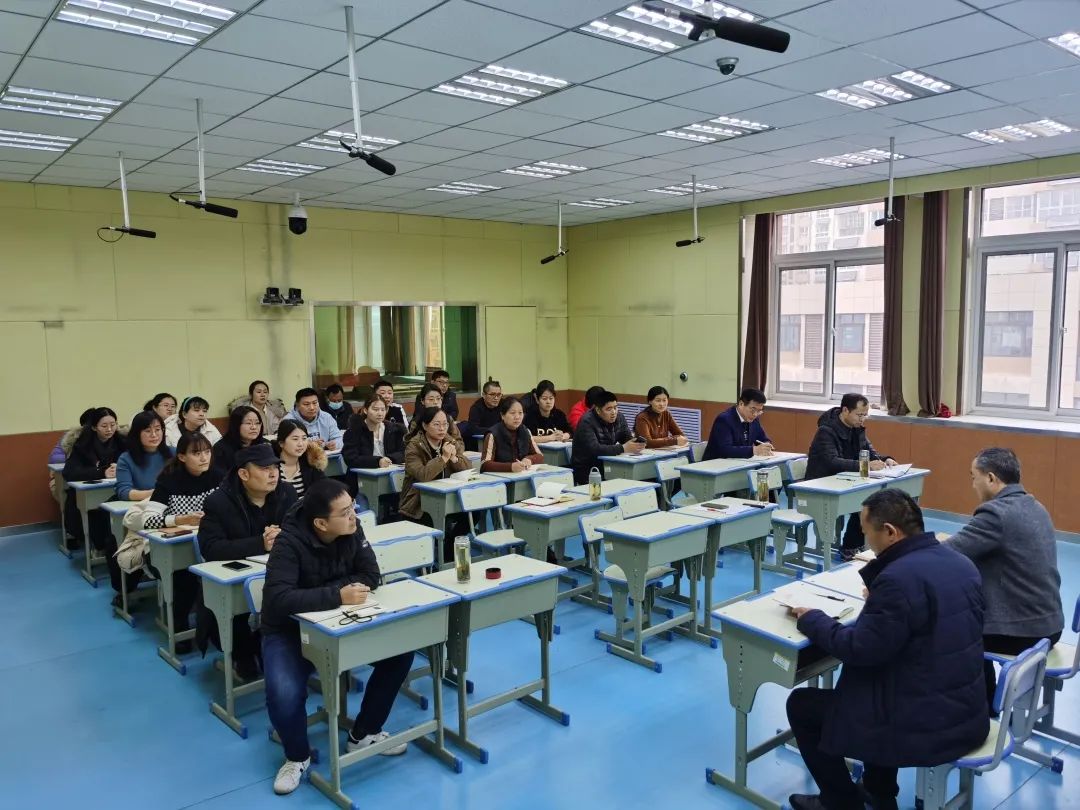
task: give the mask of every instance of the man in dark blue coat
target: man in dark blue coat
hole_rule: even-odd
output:
[[[983,678],[983,598],[979,574],[972,562],[925,532],[921,510],[911,497],[897,489],[885,489],[865,500],[860,518],[867,539],[877,558],[860,572],[867,589],[866,601],[857,620],[847,628],[818,609],[792,608],[800,630],[811,642],[844,664],[835,690],[799,689],[792,692],[787,703],[788,718],[806,764],[821,791],[820,795],[793,795],[788,799],[793,810],[862,810],[866,802],[876,809],[897,807],[897,768],[939,765],[954,760],[983,743],[989,731],[989,713]],[[852,782],[843,758],[861,759],[865,766],[862,785]]]
[[[746,458],[771,455],[774,448],[758,419],[764,410],[766,398],[762,391],[751,388],[747,388],[742,391],[736,404],[716,417],[713,424],[703,458],[707,460],[721,458]]]

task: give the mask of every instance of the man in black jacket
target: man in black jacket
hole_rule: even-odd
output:
[[[866,449],[869,453],[871,471],[896,465],[893,459],[878,454],[866,436],[865,425],[869,410],[868,398],[860,394],[849,393],[843,395],[840,406],[827,411],[818,419],[818,427],[808,452],[808,460],[805,478],[809,480],[831,476],[843,472],[858,472],[860,452]],[[845,561],[851,559],[864,547],[864,538],[858,515],[848,517],[841,545],[841,555]],[[832,553],[824,549],[822,553]]]
[[[236,455],[236,468],[219,488],[206,498],[197,538],[204,560],[239,560],[269,552],[281,530],[280,526],[288,509],[296,502],[295,492],[291,486],[280,480],[278,460],[267,443],[242,448]],[[258,670],[255,661],[259,648],[258,638],[249,629],[248,613],[233,619],[234,648],[233,662],[239,675],[247,680],[258,676]],[[197,640],[201,649],[205,650],[207,638],[216,639],[218,626],[204,606],[199,612],[199,629]]]
[[[587,483],[591,467],[597,467],[602,472],[602,464],[599,460],[600,456],[620,455],[624,452],[639,452],[645,448],[645,443],[636,441],[623,416],[619,413],[616,394],[605,390],[594,397],[592,408],[583,415],[574,434],[571,463],[576,484]]]
[[[362,605],[380,582],[380,571],[374,554],[357,523],[352,499],[342,483],[329,479],[315,483],[302,500],[288,515],[270,554],[263,596],[262,617],[263,649],[268,714],[283,743],[286,759],[275,779],[274,789],[279,795],[293,792],[311,761],[306,716],[307,682],[315,666],[302,656],[299,628],[293,614]],[[382,729],[414,658],[410,652],[376,662],[364,692],[363,703],[348,737],[347,751],[357,751],[380,742],[390,736]],[[406,743],[381,751],[390,756],[406,753]]]

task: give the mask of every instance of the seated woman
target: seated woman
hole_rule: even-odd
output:
[[[94,409],[74,444],[65,464],[63,475],[65,482],[115,479],[117,462],[125,449],[124,439],[119,433],[115,411],[106,407],[99,407]],[[89,512],[87,519],[92,547],[106,554],[112,585],[119,594],[120,588],[120,569],[113,556],[118,543],[111,535],[110,521],[107,513],[97,508]],[[85,542],[81,516],[79,512],[73,490],[68,489],[65,505],[65,522],[68,529],[80,544]]]
[[[683,447],[688,445],[688,440],[668,410],[669,394],[663,386],[653,386],[647,393],[648,406],[636,416],[634,432],[636,436],[643,438],[648,448]]]
[[[404,462],[405,434],[398,423],[386,421],[387,407],[381,397],[372,394],[350,421],[344,439],[343,458],[349,468],[365,468],[386,467]]]
[[[133,418],[126,441],[127,449],[119,458],[116,465],[117,493],[118,500],[140,501],[150,497],[162,470],[174,454],[164,441],[164,420],[151,409],[138,414]]]
[[[150,499],[165,506],[162,512],[148,513],[143,522],[143,529],[150,530],[180,526],[197,529],[200,524],[205,500],[221,484],[222,478],[211,466],[212,448],[207,437],[199,433],[188,433],[180,438],[175,457],[166,464],[158,478]],[[173,610],[174,627],[178,633],[190,628],[189,620],[198,592],[198,578],[184,569],[173,574],[174,597]],[[190,641],[177,645],[178,654],[190,653],[192,646]]]
[[[427,383],[422,386],[417,396],[417,402],[414,412],[414,416],[425,408],[443,408],[443,395],[441,390],[436,384]],[[448,425],[448,436],[455,441],[464,441],[457,424],[451,418]],[[420,425],[413,419],[405,435],[405,444],[420,431]]]
[[[264,426],[259,412],[255,407],[242,405],[232,410],[226,434],[213,446],[212,467],[223,480],[232,470],[235,465],[235,456],[238,451],[245,447],[266,442]]]
[[[164,422],[171,416],[175,415],[177,408],[177,401],[174,396],[165,392],[157,394],[151,399],[146,402],[143,407],[143,411],[152,411],[158,414]]]
[[[209,407],[208,401],[199,396],[189,396],[181,402],[180,413],[165,418],[166,432],[166,443],[171,447],[176,447],[182,435],[189,433],[198,433],[206,437],[212,446],[222,438],[220,432],[207,418]]]
[[[528,469],[535,464],[542,464],[544,459],[532,437],[528,428],[523,427],[524,412],[520,402],[514,397],[505,397],[500,402],[499,408],[501,420],[485,435],[482,447],[482,457],[481,472],[520,472]]]
[[[423,408],[412,420],[421,426],[406,445],[404,460],[405,473],[400,496],[399,511],[404,518],[418,521],[433,527],[433,518],[421,509],[420,492],[413,487],[415,483],[426,482],[448,477],[453,473],[471,469],[471,464],[465,455],[464,447],[460,439],[454,440],[448,436],[449,417],[439,408]],[[453,529],[446,530],[444,538],[444,560],[451,560],[453,555],[453,538],[467,531],[467,526],[462,530],[462,520],[456,520]],[[441,530],[445,527],[434,527]]]
[[[309,441],[305,427],[298,422],[286,418],[280,423],[275,440],[271,444],[274,452],[280,460],[279,467],[282,481],[293,487],[298,499],[302,498],[308,487],[313,483],[324,478],[328,462],[325,451],[317,444]]]
[[[556,441],[563,442],[571,440],[571,428],[566,414],[555,406],[555,389],[551,381],[540,381],[533,393],[537,407],[525,409],[524,424],[533,435],[537,444]]]
[[[284,417],[287,410],[280,398],[271,398],[269,385],[263,380],[254,380],[248,386],[248,395],[239,397],[230,402],[228,406],[230,411],[242,405],[253,407],[259,414],[262,420],[266,437],[275,434],[279,423]]]

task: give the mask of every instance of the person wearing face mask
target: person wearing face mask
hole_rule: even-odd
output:
[[[141,501],[151,496],[160,473],[173,455],[172,450],[164,442],[164,420],[156,412],[147,410],[137,414],[132,421],[126,443],[127,449],[119,458],[116,466],[117,494],[118,500]]]
[[[668,408],[669,402],[669,393],[663,386],[653,386],[647,393],[648,406],[638,414],[635,420],[635,435],[645,439],[646,447],[653,448],[676,447],[680,448],[688,446],[688,440],[672,417]]]
[[[271,398],[269,384],[262,380],[254,380],[249,384],[247,396],[242,396],[235,399],[228,405],[230,413],[236,408],[242,405],[253,407],[259,414],[262,420],[264,429],[264,435],[268,436],[275,433],[280,422],[285,416],[286,410],[280,398]]]
[[[279,478],[279,460],[269,444],[261,443],[244,448],[235,455],[236,466],[219,488],[206,499],[199,529],[200,549],[205,560],[241,560],[271,551],[287,511],[297,500],[294,489]],[[246,680],[258,675],[256,660],[259,653],[259,641],[249,628],[248,615],[235,617],[233,624],[234,636],[233,663],[239,675]],[[205,651],[208,642],[216,643],[217,627],[215,619],[204,607],[200,609],[196,641],[200,649]]]
[[[344,485],[331,479],[315,483],[302,503],[289,512],[269,555],[262,605],[262,642],[267,708],[271,723],[281,739],[285,758],[272,788],[279,796],[295,791],[310,763],[307,714],[308,681],[315,668],[301,653],[300,629],[293,614],[362,605],[381,582],[377,559],[357,522],[353,501]],[[361,751],[390,737],[383,729],[397,695],[410,670],[414,653],[408,652],[375,662],[357,715],[348,734],[347,752]],[[408,745],[403,743],[380,752],[385,756],[404,755]]]
[[[175,413],[165,419],[167,445],[175,448],[181,436],[186,433],[199,433],[205,436],[213,446],[221,439],[221,435],[217,428],[208,419],[209,402],[198,395],[185,398],[181,404],[179,413]]]
[[[298,498],[302,498],[310,485],[326,476],[324,472],[328,464],[326,454],[316,442],[310,441],[303,425],[290,419],[285,419],[279,426],[277,436],[272,444],[273,451],[279,459],[280,477],[283,483],[291,487]]]
[[[592,407],[580,420],[574,434],[571,463],[576,484],[588,483],[590,470],[595,467],[603,473],[603,465],[599,460],[599,456],[618,455],[624,452],[639,452],[645,447],[645,443],[636,441],[618,407],[616,394],[608,391],[592,394]]]
[[[321,409],[318,392],[313,388],[307,387],[297,391],[295,397],[295,406],[286,418],[302,425],[310,439],[328,451],[340,449],[342,445],[342,431],[334,417]]]
[[[526,471],[534,465],[543,463],[543,456],[537,447],[529,430],[523,426],[524,413],[521,403],[514,397],[505,397],[499,402],[500,422],[493,426],[484,439],[481,454],[482,459],[481,472],[515,472]]]
[[[324,403],[330,416],[334,419],[339,428],[343,431],[347,429],[351,418],[354,414],[351,406],[344,399],[344,389],[339,383],[333,383],[324,390]]]
[[[534,390],[535,408],[525,408],[524,424],[533,435],[537,444],[571,441],[571,428],[566,414],[555,405],[556,400],[554,384],[543,379]]]
[[[239,406],[231,412],[228,427],[224,436],[213,448],[212,466],[222,479],[228,475],[235,465],[235,456],[238,451],[252,445],[266,442],[264,435],[265,430],[259,413],[253,406]]]
[[[119,434],[115,412],[108,407],[98,407],[88,418],[73,446],[63,468],[63,477],[66,482],[106,479],[116,479],[117,462],[125,449],[123,436]],[[111,532],[108,514],[100,510],[90,510],[88,517],[91,544],[99,551],[106,551],[110,544]],[[65,504],[65,522],[68,530],[81,546],[85,543],[81,516],[79,512],[73,490],[68,489]],[[115,589],[119,591],[119,568],[113,582]]]

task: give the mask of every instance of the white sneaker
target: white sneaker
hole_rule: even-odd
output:
[[[302,762],[286,760],[277,773],[273,786],[275,794],[286,795],[294,791],[299,785],[305,772],[310,767],[310,757]]]
[[[353,742],[351,735],[348,740],[346,748],[349,753],[361,750],[365,748],[388,739],[391,736],[385,730],[375,734],[366,735],[357,742]],[[407,752],[407,743],[401,743],[400,745],[392,747],[380,752],[382,756],[398,756]]]

